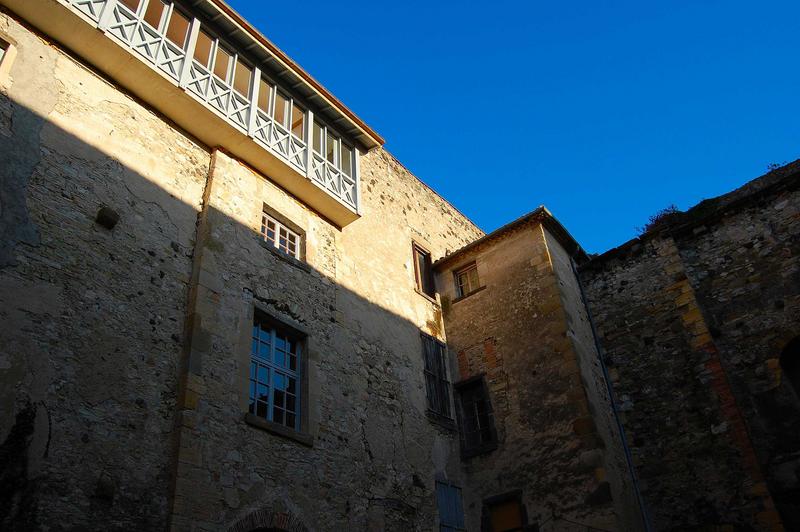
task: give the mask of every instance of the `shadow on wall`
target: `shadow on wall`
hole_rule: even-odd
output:
[[[123,163],[128,153],[106,154],[28,109],[0,95],[0,160],[4,174],[0,187],[0,321],[0,411],[7,413],[0,418],[0,529],[26,530],[67,525],[103,529],[162,529],[168,520],[175,463],[181,371],[198,210]],[[212,335],[215,360],[204,360],[199,373],[215,383],[198,407],[197,424],[208,429],[208,441],[197,445],[197,469],[204,469],[194,505],[213,509],[207,521],[229,525],[257,510],[276,505],[302,517],[310,528],[374,523],[393,529],[433,523],[435,504],[430,452],[436,432],[424,416],[424,383],[417,325],[334,283],[320,271],[299,271],[258,244],[259,235],[219,211],[209,213],[216,227],[227,226],[262,255],[255,258],[270,267],[251,279],[309,277],[328,290],[302,298],[291,287],[272,293],[270,304],[278,316],[287,314],[317,335],[318,370],[335,370],[351,380],[349,397],[331,374],[319,381],[320,426],[313,449],[297,446],[246,425],[239,404],[231,402],[245,386],[221,372],[232,372],[238,355],[221,335]],[[267,464],[227,459],[237,447],[249,459],[256,450],[280,464],[283,477]],[[204,178],[209,159],[192,162],[187,180]],[[239,487],[230,487],[225,474],[244,479]],[[399,348],[381,339],[408,338]],[[415,475],[427,480],[424,491],[412,481]],[[242,325],[233,322],[214,324],[217,329]],[[239,286],[239,296],[245,289],[258,291],[259,286]],[[324,488],[309,490],[307,479]],[[206,249],[220,260],[225,253]],[[154,142],[153,151],[169,149]]]

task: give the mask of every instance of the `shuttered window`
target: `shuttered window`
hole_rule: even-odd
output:
[[[484,379],[480,377],[464,383],[455,384],[458,409],[458,416],[461,436],[462,456],[467,457],[489,451],[495,448],[497,439],[490,399]]]
[[[439,532],[445,532],[466,531],[464,520],[463,508],[460,488],[452,484],[436,481],[436,493],[439,516]]]
[[[445,345],[429,335],[422,333],[423,354],[424,358],[427,404],[430,411],[447,418],[451,418],[450,399],[450,384],[447,377],[446,362],[446,349]]]

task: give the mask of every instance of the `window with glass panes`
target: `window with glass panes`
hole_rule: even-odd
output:
[[[259,417],[296,430],[300,429],[300,361],[302,354],[302,339],[298,336],[276,327],[272,321],[256,313],[252,330],[249,394],[249,412]]]
[[[477,267],[475,263],[472,264],[455,272],[457,292],[457,297],[463,297],[477,290],[480,286]]]
[[[266,213],[262,213],[262,221],[261,234],[265,241],[271,246],[286,254],[300,260],[300,254],[301,236],[284,225]]]
[[[7,43],[2,40],[0,40],[0,63],[4,59],[8,45]]]
[[[414,265],[415,281],[417,290],[431,297],[435,297],[435,289],[433,277],[431,254],[426,250],[414,242],[412,245],[412,252]]]
[[[439,532],[453,532],[466,531],[463,508],[461,489],[454,485],[446,482],[436,481],[436,496],[439,515]]]
[[[340,136],[333,132],[330,128],[319,122],[315,121],[313,125],[312,138],[312,145],[315,152],[326,160],[331,165],[340,170],[346,175],[350,177],[354,177],[354,159],[355,155],[352,147],[342,140]]]
[[[426,388],[427,406],[430,411],[446,418],[451,418],[450,399],[450,383],[447,376],[446,359],[446,348],[443,343],[426,334],[421,333],[423,347],[424,369]]]
[[[117,0],[135,14],[139,14],[139,10],[143,10],[142,17],[147,24],[168,38],[171,42],[184,50],[188,42],[190,22],[190,18],[177,9],[174,3],[161,0]]]

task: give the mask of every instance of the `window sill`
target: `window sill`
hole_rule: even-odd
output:
[[[465,295],[461,296],[460,296],[452,300],[453,305],[454,304],[463,300],[486,289],[486,285],[484,285],[471,292]]]
[[[462,449],[461,454],[461,460],[463,461],[478,456],[490,453],[498,448],[497,442],[491,442],[472,449],[466,450]]]
[[[428,409],[426,411],[426,415],[429,420],[441,428],[445,429],[451,432],[457,432],[457,428],[456,424],[454,420],[446,417],[433,411]]]
[[[308,447],[313,447],[314,437],[308,434],[297,432],[277,423],[263,419],[250,413],[245,413],[245,422],[249,425],[265,431],[294,441]]]
[[[420,290],[416,287],[414,289],[415,292],[427,300],[435,305],[439,306],[439,304],[435,297],[429,295]]]
[[[311,267],[307,263],[280,251],[275,248],[262,239],[258,239],[259,244],[277,258],[283,261],[308,273],[311,273]]]

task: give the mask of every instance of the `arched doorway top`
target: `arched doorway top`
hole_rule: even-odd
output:
[[[262,508],[253,511],[239,520],[227,530],[230,532],[310,532],[305,525],[296,515],[289,511],[277,511],[271,508]]]

